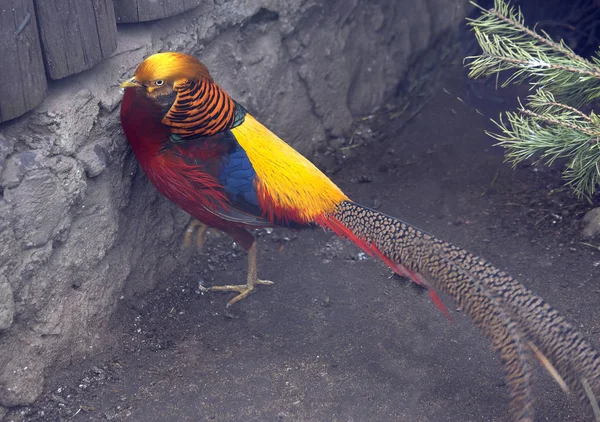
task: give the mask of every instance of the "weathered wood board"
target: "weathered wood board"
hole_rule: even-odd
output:
[[[45,98],[47,86],[37,26],[33,0],[0,0],[0,81],[0,123],[17,117],[34,108]]]
[[[175,15],[184,12],[200,5],[204,0],[114,0],[117,23],[139,22],[159,19]]]
[[[112,53],[116,47],[116,20],[112,0],[35,0],[35,5],[40,31],[40,35],[46,68],[49,77],[53,79],[59,79],[88,69]]]

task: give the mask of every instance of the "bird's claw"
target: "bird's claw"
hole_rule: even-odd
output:
[[[273,285],[274,282],[267,280],[256,279],[252,284],[234,285],[212,286],[208,288],[203,287],[206,291],[217,292],[238,292],[238,295],[229,300],[225,308],[230,308],[234,304],[239,301],[247,297],[256,291],[255,285],[259,284],[266,285]]]

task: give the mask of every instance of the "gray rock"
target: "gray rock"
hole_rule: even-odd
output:
[[[124,138],[119,120],[120,84],[145,57],[160,50],[176,50],[196,55],[208,66],[218,83],[282,138],[307,155],[326,144],[330,137],[349,138],[355,118],[372,112],[396,91],[402,78],[421,81],[410,86],[433,85],[432,66],[417,66],[422,60],[436,63],[446,45],[435,44],[435,39],[451,40],[469,5],[462,0],[373,0],[335,0],[324,2],[313,0],[219,0],[164,20],[120,27],[118,50],[94,68],[56,83],[45,102],[25,117],[0,126],[0,326],[0,380],[0,407],[32,403],[42,390],[44,369],[96,354],[105,345],[107,321],[120,299],[144,295],[184,263],[176,252],[189,216],[161,197],[142,174]],[[422,100],[416,91],[414,102]]]
[[[30,127],[35,130],[46,134],[42,136],[29,136],[28,141],[32,148],[44,150],[49,153],[69,156],[74,154],[80,147],[86,143],[90,136],[99,113],[99,100],[86,88],[82,89],[74,85],[55,91],[55,95],[50,96],[44,101],[31,120]]]
[[[0,374],[0,384],[2,387],[0,390],[0,402],[6,407],[25,405],[33,402],[39,395],[43,388],[42,370],[45,362],[34,356],[27,356],[22,353],[16,355],[3,366],[3,370]],[[19,346],[25,347],[24,343]]]
[[[21,241],[23,248],[37,247],[46,244],[52,237],[56,236],[61,228],[61,223],[68,209],[67,196],[64,190],[60,188],[60,180],[47,169],[33,171],[27,175],[21,183],[14,188],[5,190],[4,196],[7,202],[13,205],[12,223],[17,239]]]
[[[599,208],[595,208],[589,211],[584,215],[583,220],[584,227],[582,233],[583,237],[587,240],[600,235],[600,206]]]
[[[6,217],[12,215],[12,207],[4,200],[0,198],[0,274],[6,276],[8,272],[14,270],[16,263],[21,252],[21,247],[17,244],[14,233],[14,229],[12,226],[12,221]]]
[[[0,332],[7,330],[10,328],[13,322],[15,306],[13,297],[12,288],[5,276],[0,275]]]
[[[88,177],[96,177],[106,168],[111,159],[110,150],[111,139],[107,137],[103,137],[86,145],[76,154],[76,158],[82,163]]]
[[[7,159],[1,174],[0,177],[0,186],[7,188],[14,188],[19,184],[27,172],[35,169],[40,168],[39,158],[41,154],[37,151],[31,150],[12,155]]]
[[[12,141],[10,141],[5,137],[0,134],[0,174],[2,173],[6,160],[7,156],[12,153],[14,145]],[[2,183],[0,183],[1,187]]]

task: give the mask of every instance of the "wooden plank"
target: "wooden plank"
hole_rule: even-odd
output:
[[[160,19],[179,14],[198,6],[205,0],[114,0],[115,9],[117,21],[119,23],[140,22]]]
[[[96,23],[98,27],[98,34],[110,34],[110,36],[103,37],[99,37],[102,54],[103,58],[107,57],[117,48],[117,34],[116,19],[113,0],[94,0],[93,2],[96,15],[100,17],[100,19],[96,18]]]
[[[0,123],[17,117],[34,108],[45,98],[47,87],[34,7],[33,0],[1,0],[0,11],[0,55],[2,59],[0,66]]]
[[[116,20],[112,0],[35,0],[35,4],[47,73],[51,79],[59,79],[88,69],[112,53],[116,47]]]

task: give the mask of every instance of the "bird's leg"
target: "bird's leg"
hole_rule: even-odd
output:
[[[268,285],[275,284],[271,281],[267,280],[262,280],[257,278],[257,244],[255,239],[250,233],[243,229],[237,229],[237,230],[229,232],[233,239],[242,245],[247,250],[248,256],[248,264],[247,283],[242,285],[233,285],[213,286],[208,289],[210,291],[216,291],[225,292],[234,291],[239,293],[227,303],[227,307],[231,306],[235,303],[245,298],[249,295],[254,292],[257,284]]]
[[[190,248],[192,241],[192,236],[197,226],[196,237],[196,246],[198,249],[202,249],[204,242],[204,235],[209,227],[198,220],[193,219],[187,226],[184,238],[184,248]]]

